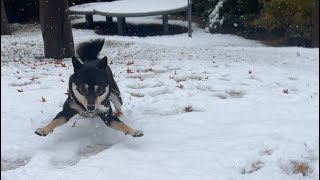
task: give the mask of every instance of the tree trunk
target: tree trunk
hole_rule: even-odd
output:
[[[314,6],[313,21],[312,38],[312,47],[319,47],[319,0],[314,0]]]
[[[5,9],[3,0],[1,0],[1,35],[11,35],[11,32],[7,18],[6,12]]]
[[[43,39],[45,56],[47,58],[55,58],[59,59],[64,58],[68,58],[74,56],[74,47],[72,31],[71,24],[69,16],[68,4],[67,0],[39,0],[40,16],[40,21]]]

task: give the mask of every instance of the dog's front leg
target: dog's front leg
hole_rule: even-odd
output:
[[[35,134],[39,135],[40,136],[45,136],[52,132],[53,132],[53,130],[59,126],[63,125],[64,124],[69,121],[70,118],[74,116],[74,115],[78,113],[73,109],[69,107],[69,105],[68,101],[64,104],[63,109],[63,110],[57,114],[55,118],[49,123],[45,126],[41,128],[36,129]]]
[[[126,136],[128,134],[134,137],[139,137],[143,136],[143,132],[139,130],[136,130],[127,125],[118,119],[116,116],[107,114],[102,114],[98,116],[105,122],[107,126],[111,127],[113,129],[124,132]]]

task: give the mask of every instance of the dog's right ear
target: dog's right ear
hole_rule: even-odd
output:
[[[102,58],[98,64],[97,67],[101,69],[105,69],[108,65],[108,60],[107,56],[106,56]]]
[[[74,71],[75,73],[83,67],[83,65],[77,58],[73,56],[72,58],[72,62],[74,69]]]

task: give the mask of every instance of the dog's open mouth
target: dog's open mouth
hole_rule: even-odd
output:
[[[90,111],[91,110],[87,110],[87,113],[89,114],[93,114],[97,111],[96,110]]]
[[[94,117],[98,114],[97,111],[98,110],[90,111],[88,110],[85,112],[85,116],[88,117]]]

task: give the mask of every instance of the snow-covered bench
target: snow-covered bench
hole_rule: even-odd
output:
[[[112,17],[117,17],[118,34],[123,36],[124,30],[126,17],[138,17],[147,16],[162,15],[163,23],[163,29],[166,34],[169,30],[168,25],[168,15],[174,13],[185,11],[189,12],[188,13],[188,27],[189,37],[191,37],[191,15],[191,0],[118,0],[120,1],[106,2],[102,2],[88,3],[79,5],[71,6],[69,9],[71,14],[82,14],[86,16],[86,22],[87,26],[91,26],[93,22],[93,14],[101,15],[106,17],[107,24],[112,24]]]

